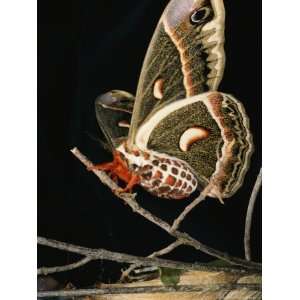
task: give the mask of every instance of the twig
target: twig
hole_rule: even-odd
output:
[[[168,233],[182,242],[182,244],[188,245],[207,254],[218,258],[234,265],[242,266],[249,269],[257,270],[261,270],[261,264],[244,260],[236,257],[233,257],[227,254],[207,246],[200,242],[194,239],[187,234],[177,230],[173,231],[170,225],[166,222],[162,220],[140,206],[135,200],[135,195],[131,194],[123,193],[117,193],[116,195],[121,199],[122,199],[131,207],[134,212],[138,213],[148,220],[165,230]],[[116,190],[117,186],[104,172],[97,170],[93,170],[93,171],[103,183],[110,187],[112,190]],[[85,166],[89,167],[93,165],[77,148],[73,148],[71,151]]]
[[[91,261],[91,258],[87,257],[85,257],[77,262],[70,264],[62,266],[50,267],[43,267],[38,269],[37,272],[38,275],[46,275],[54,273],[67,271],[72,270],[76,268],[80,267],[86,264]]]
[[[189,263],[179,262],[171,260],[153,257],[142,257],[116,252],[109,251],[104,249],[94,249],[75,245],[42,237],[38,237],[37,240],[40,245],[46,246],[69,252],[75,253],[86,257],[90,259],[90,261],[95,260],[108,260],[117,262],[122,263],[131,263],[138,264],[142,266],[157,266],[185,270],[214,271],[223,271],[237,273],[245,273],[245,271],[238,268],[219,268],[208,266],[204,264],[196,263]]]
[[[210,185],[208,185],[200,194],[200,195],[187,206],[185,208],[182,212],[174,221],[172,225],[171,230],[174,231],[178,229],[181,223],[185,218],[192,210],[195,207],[206,198]]]
[[[251,235],[251,230],[253,214],[254,208],[258,193],[261,187],[262,181],[262,169],[260,169],[260,171],[258,175],[250,197],[249,203],[246,216],[245,228],[244,239],[245,257],[247,261],[251,261],[251,247],[250,243]]]
[[[166,254],[169,253],[182,244],[180,240],[176,240],[176,241],[172,243],[166,247],[158,251],[154,252],[147,257],[151,257],[150,258],[161,256]],[[132,265],[124,271],[122,271],[122,274],[120,280],[121,282],[126,281],[127,278],[130,278],[130,273],[135,269],[141,266],[139,265],[141,264],[134,264]]]
[[[116,287],[97,289],[88,289],[74,290],[60,291],[42,292],[38,292],[37,296],[40,298],[51,297],[71,297],[82,296],[103,295],[108,294],[113,295],[118,294],[122,295],[129,294],[157,293],[168,293],[176,291],[177,292],[190,292],[213,291],[217,291],[222,290],[226,291],[246,289],[251,290],[256,290],[260,291],[262,287],[258,284],[203,284],[201,285],[180,285],[175,287],[169,286],[154,286],[132,287]]]
[[[180,240],[176,240],[176,241],[172,243],[166,247],[158,251],[153,252],[149,257],[156,257],[164,255],[169,253],[179,246],[183,244],[182,243]]]

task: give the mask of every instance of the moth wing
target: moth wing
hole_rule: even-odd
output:
[[[215,92],[208,92],[188,98],[183,101],[179,100],[174,102],[169,102],[163,105],[148,117],[138,130],[135,141],[136,145],[141,149],[152,150],[170,155],[183,160],[189,164],[193,169],[200,183],[203,187],[210,183],[213,187],[209,196],[220,198],[226,198],[232,196],[241,185],[249,165],[250,158],[253,150],[252,137],[249,128],[249,121],[242,104],[232,96],[227,94]]]
[[[119,90],[113,90],[108,92],[97,97],[95,101],[95,108],[97,121],[106,138],[106,139],[109,144],[111,149],[115,149],[121,142],[127,139],[135,98],[133,95],[127,92]]]
[[[223,4],[223,0],[188,0],[184,1],[180,0],[172,0],[166,8],[158,24],[145,57],[139,80],[129,136],[131,143],[134,139],[137,129],[149,114],[157,107],[165,102],[174,101],[202,93],[209,90],[216,90],[222,78],[225,62],[225,56],[223,47],[224,41],[224,28],[225,12]],[[191,17],[198,16],[198,23],[192,23]]]

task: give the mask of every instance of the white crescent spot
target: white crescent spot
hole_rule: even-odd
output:
[[[207,139],[210,133],[208,130],[202,127],[192,127],[188,129],[181,135],[180,139],[179,144],[180,149],[184,152],[187,152],[190,148],[192,144],[200,140]]]
[[[129,128],[130,126],[130,125],[127,121],[123,120],[125,121],[119,121],[118,126],[121,127]]]
[[[163,85],[164,81],[163,79],[159,79],[155,81],[153,89],[153,94],[156,99],[162,99],[163,97]]]

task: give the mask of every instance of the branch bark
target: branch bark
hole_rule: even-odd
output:
[[[162,220],[140,206],[135,200],[135,194],[121,193],[116,193],[117,196],[123,200],[131,207],[134,212],[138,213],[151,222],[155,224],[177,239],[183,244],[191,246],[209,255],[216,257],[229,263],[233,265],[241,266],[249,269],[261,271],[261,264],[244,260],[236,257],[233,257],[227,254],[207,246],[200,242],[196,240],[187,234],[176,230],[172,230],[172,227],[166,222]],[[97,170],[92,170],[97,177],[106,185],[112,190],[116,190],[118,187],[104,172]],[[87,167],[91,167],[93,165],[91,161],[85,156],[76,148],[74,148],[70,151]]]
[[[250,197],[249,203],[246,216],[245,228],[244,239],[245,257],[247,261],[251,261],[251,246],[250,242],[251,238],[251,229],[252,225],[253,213],[257,196],[262,184],[262,169],[260,169],[260,171],[258,175]]]
[[[172,243],[166,247],[160,250],[154,252],[150,255],[148,256],[151,257],[155,257],[164,255],[169,253],[179,246],[182,245],[181,241],[177,240],[176,241]]]
[[[185,208],[182,212],[174,221],[172,225],[171,230],[173,231],[177,230],[182,222],[186,217],[192,210],[195,207],[206,198],[209,187],[208,185],[200,194],[200,195],[187,206]]]
[[[119,294],[123,295],[130,294],[159,293],[182,292],[214,291],[223,290],[227,291],[247,289],[250,290],[259,290],[261,285],[253,284],[203,284],[198,286],[190,285],[184,285],[176,287],[166,286],[154,286],[132,287],[118,287],[98,289],[84,289],[80,290],[60,291],[42,292],[38,292],[38,298],[53,297],[68,297],[102,295],[111,294],[109,295]]]
[[[37,237],[38,244],[78,254],[86,257],[89,261],[102,259],[107,260],[123,263],[132,263],[137,264],[143,266],[157,266],[176,269],[186,270],[190,270],[213,271],[211,272],[219,271],[223,271],[235,273],[245,273],[245,270],[237,268],[225,268],[211,267],[204,264],[194,263],[187,263],[153,257],[142,257],[116,252],[109,251],[104,249],[94,249],[75,245],[41,237]]]
[[[62,272],[72,270],[76,268],[80,267],[86,264],[92,260],[90,257],[85,257],[77,262],[63,266],[49,267],[43,267],[38,269],[37,272],[38,275],[46,275],[54,273]]]

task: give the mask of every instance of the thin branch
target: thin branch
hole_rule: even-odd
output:
[[[182,244],[188,245],[207,254],[218,258],[234,265],[242,266],[249,269],[257,270],[261,270],[261,264],[244,260],[236,257],[233,257],[227,254],[207,246],[200,242],[194,239],[186,233],[181,232],[177,230],[173,231],[170,225],[166,222],[157,217],[145,209],[139,206],[139,205],[135,200],[135,195],[126,193],[115,193],[119,198],[123,200],[131,207],[134,212],[138,213],[148,220],[165,230],[168,233],[182,242]],[[104,172],[97,170],[92,170],[98,177],[103,183],[110,187],[114,192],[118,187]],[[73,148],[71,151],[87,168],[93,165],[88,158],[83,155],[77,148]]]
[[[151,257],[150,258],[161,256],[167,254],[172,251],[176,248],[182,244],[180,240],[176,240],[176,241],[172,243],[166,247],[158,251],[154,252],[147,257]],[[124,271],[122,271],[122,274],[120,280],[122,282],[126,281],[127,278],[131,279],[130,278],[130,273],[135,269],[141,266],[140,264],[134,264],[132,265]]]
[[[244,239],[245,256],[246,260],[250,261],[251,259],[251,246],[250,242],[251,236],[251,230],[253,215],[253,213],[257,196],[262,184],[262,169],[260,169],[260,171],[258,175],[250,197],[249,203],[246,216],[245,228]]]
[[[109,251],[104,249],[94,249],[75,245],[41,237],[37,237],[38,244],[78,254],[86,257],[90,259],[90,261],[95,260],[108,260],[117,262],[122,263],[131,263],[138,264],[142,266],[157,266],[185,270],[213,271],[223,271],[237,273],[245,273],[245,271],[240,269],[228,268],[221,268],[211,267],[204,264],[196,263],[189,263],[179,262],[171,260],[159,258],[151,257],[142,257],[116,252]]]
[[[166,247],[158,251],[153,252],[149,257],[156,257],[168,254],[169,253],[179,246],[183,244],[182,243],[180,240],[176,240],[176,241],[172,243]]]
[[[121,295],[130,294],[159,293],[182,292],[196,292],[207,291],[205,292],[222,290],[226,291],[239,290],[244,289],[261,291],[261,286],[258,284],[203,284],[201,285],[180,285],[175,287],[169,286],[154,286],[132,287],[116,287],[97,289],[88,289],[60,291],[40,292],[37,293],[38,298],[53,297],[71,297],[100,295],[104,295],[108,294],[113,295],[119,294]]]
[[[209,186],[209,184],[200,194],[200,195],[187,206],[185,208],[182,212],[174,221],[172,225],[171,230],[173,231],[177,230],[182,222],[185,218],[194,208],[195,207],[206,198],[208,192]]]
[[[84,258],[74,263],[62,266],[50,267],[42,267],[37,270],[37,274],[40,275],[46,275],[54,273],[67,271],[72,270],[76,268],[80,267],[86,264],[92,260],[92,259],[88,257],[84,257]]]

